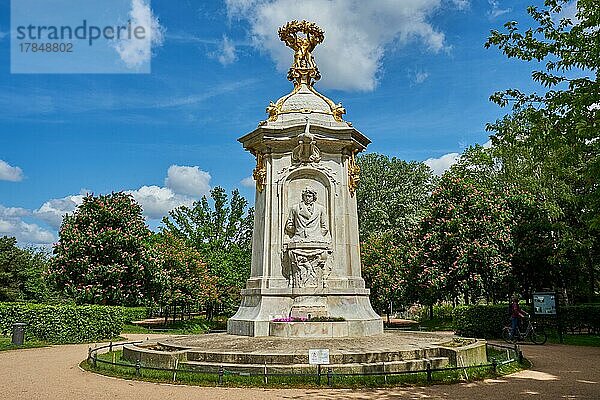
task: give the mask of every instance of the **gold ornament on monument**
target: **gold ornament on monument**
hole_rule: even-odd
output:
[[[348,184],[349,190],[352,196],[354,195],[359,185],[360,179],[360,168],[355,159],[355,152],[352,152],[348,165]]]
[[[253,177],[256,183],[256,188],[258,192],[262,192],[266,184],[267,171],[264,162],[264,155],[258,151],[256,154],[256,166],[253,172]]]
[[[319,80],[321,77],[312,52],[318,44],[322,43],[324,39],[324,31],[314,23],[306,21],[294,21],[289,22],[278,30],[279,37],[286,45],[294,50],[294,61],[288,73],[288,80],[292,81],[297,86],[303,83],[310,85]]]

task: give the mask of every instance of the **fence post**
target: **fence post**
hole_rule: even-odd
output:
[[[173,382],[176,382],[176,377],[178,365],[179,360],[177,357],[174,362],[173,377]]]
[[[109,344],[109,352],[112,352],[113,350],[113,344],[112,340]]]
[[[332,377],[333,379],[332,372],[332,368],[330,367],[328,367],[327,374],[327,382],[328,386],[332,386]]]
[[[321,364],[318,364],[317,367],[317,384],[320,385],[321,383]]]
[[[135,374],[137,377],[141,377],[141,362],[139,359],[136,361],[135,368]]]
[[[523,361],[523,355],[519,345],[515,343],[514,346],[514,348],[515,356],[519,363],[522,363]]]
[[[426,367],[427,377],[427,382],[432,382],[432,377],[431,364],[428,360]]]
[[[88,347],[88,362],[90,361],[91,357],[92,349],[91,347],[92,346]]]
[[[498,366],[496,358],[492,358],[492,369],[494,374],[498,373],[497,372],[497,364]]]
[[[267,384],[268,384],[268,374],[266,362],[265,361],[264,368],[264,383]]]
[[[96,361],[97,357],[97,353],[92,353],[92,364],[95,369],[97,367],[97,363]]]
[[[218,384],[221,385],[222,385],[223,382],[224,370],[222,366],[220,366],[218,372]]]
[[[382,362],[382,370],[384,378],[384,383],[387,384],[387,377],[385,369],[385,362]]]

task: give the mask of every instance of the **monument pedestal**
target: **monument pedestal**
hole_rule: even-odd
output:
[[[323,324],[336,324],[340,327],[321,335],[328,337],[367,336],[380,334],[383,330],[383,321],[372,309],[368,297],[369,291],[365,289],[354,288],[338,289],[326,288],[321,291],[299,288],[292,291],[285,289],[247,289],[242,291],[243,300],[238,312],[227,323],[227,332],[234,335],[251,336],[279,336],[273,329],[273,320],[286,318],[292,316],[294,309],[302,307],[306,309],[314,308],[323,310],[327,317],[343,318],[344,321],[323,322]],[[308,329],[303,335],[315,337],[314,328],[307,326],[314,323],[308,322],[294,323],[299,326],[306,324]],[[299,335],[304,331],[300,328],[295,328]],[[299,315],[298,317],[307,318],[308,316]]]

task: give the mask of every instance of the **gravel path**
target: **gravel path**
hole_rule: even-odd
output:
[[[101,376],[80,370],[77,364],[86,357],[88,345],[68,345],[43,348],[0,352],[0,399],[96,400],[113,399],[174,400],[207,399],[214,400],[249,399],[255,400],[270,399],[397,399],[483,399],[487,400],[502,399],[600,399],[600,348],[555,345],[535,346],[523,346],[525,355],[534,363],[533,369],[494,380],[464,384],[378,390],[279,389],[215,388],[192,387],[129,381]],[[146,335],[128,335],[132,340],[145,339]],[[150,338],[158,338],[158,334]]]

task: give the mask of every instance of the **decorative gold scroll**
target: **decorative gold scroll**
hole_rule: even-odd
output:
[[[256,152],[256,166],[253,172],[253,177],[256,183],[256,188],[259,193],[263,191],[267,181],[267,171],[266,167],[264,163],[264,156],[261,152]]]
[[[348,185],[351,196],[354,196],[354,194],[359,185],[360,179],[360,167],[356,164],[355,157],[355,152],[352,152],[351,156],[348,163]]]

